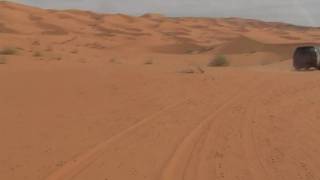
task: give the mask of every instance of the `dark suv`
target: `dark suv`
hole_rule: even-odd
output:
[[[314,68],[319,69],[320,65],[320,53],[319,55],[320,50],[319,47],[309,46],[304,46],[296,48],[296,49],[293,56],[293,65],[296,70],[306,69],[307,70],[310,68]]]

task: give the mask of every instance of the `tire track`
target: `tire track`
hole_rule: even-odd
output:
[[[255,150],[257,157],[260,161],[261,165],[269,175],[268,179],[296,179],[294,178],[303,179],[317,179],[319,176],[318,170],[319,164],[313,164],[318,154],[317,152],[309,157],[307,152],[312,152],[310,146],[303,146],[304,142],[308,142],[311,138],[306,136],[300,139],[294,139],[294,143],[287,140],[282,142],[280,146],[281,139],[285,138],[289,133],[283,135],[271,140],[274,143],[270,143],[268,149],[267,153],[263,154],[259,151],[259,146],[257,145],[258,139],[256,138],[254,128],[251,126],[252,139]],[[291,119],[279,119],[280,121],[269,122],[271,129],[269,133],[272,133],[272,129],[274,132],[276,126],[284,127],[283,124],[295,124],[290,127],[290,131],[293,130],[290,135],[295,135],[295,130],[302,128],[308,129],[306,135],[310,135],[316,126],[313,126],[307,123],[310,118],[301,118],[298,125],[295,121],[302,114],[308,113],[309,108],[317,108],[317,106],[304,106],[302,105],[296,106],[297,104],[306,102],[300,101],[297,97],[309,95],[308,91],[313,89],[311,84],[306,84],[305,86],[297,88],[293,91],[289,91],[285,94],[276,94],[277,99],[279,102],[272,104],[276,106],[269,112],[276,112],[275,117],[280,116],[283,114],[289,114],[288,111],[295,112],[295,118]],[[295,169],[291,174],[283,172],[283,168],[289,165]],[[286,107],[286,111],[280,113],[273,109],[279,109],[282,107]],[[283,147],[288,145],[292,146],[290,150]],[[319,146],[314,142],[310,143],[318,148]],[[283,129],[285,131],[289,130],[289,126],[287,130]],[[274,94],[269,95],[274,97]],[[289,97],[295,97],[290,99]],[[283,125],[279,125],[280,122]]]
[[[252,97],[252,98],[248,104],[253,108],[248,111],[247,110],[244,128],[244,138],[243,136],[244,143],[243,147],[244,147],[249,167],[248,167],[253,177],[253,179],[258,179],[262,180],[267,179],[273,179],[268,172],[263,164],[261,160],[260,154],[258,152],[252,126],[253,126],[252,122],[257,118],[257,109],[259,100],[257,97],[260,95],[256,93],[254,97]],[[271,88],[270,85],[272,84],[268,84],[269,88],[267,92],[268,92],[272,91],[273,85]],[[261,90],[256,91],[259,92],[263,90]]]
[[[158,112],[153,114],[152,115],[147,117],[135,124],[124,130],[118,134],[107,139],[107,140],[100,143],[91,148],[87,151],[81,154],[75,158],[68,162],[60,168],[48,176],[45,180],[57,180],[72,179],[93,163],[104,153],[105,149],[109,147],[109,144],[118,140],[127,134],[133,131],[142,125],[152,120],[157,118],[161,115],[166,113],[169,111],[179,107],[183,107],[184,103],[186,105],[190,104],[190,102],[192,102],[191,98],[184,98],[184,99],[178,102],[164,108]]]
[[[116,141],[120,138],[124,136],[126,134],[134,130],[140,126],[165,113],[171,110],[183,105],[190,101],[188,98],[183,100],[163,108],[163,109],[149,116],[129,127],[118,134],[96,145],[72,160],[68,162],[60,168],[44,179],[47,180],[60,180],[71,179],[80,172],[92,163],[102,154],[103,154],[103,150],[107,148],[110,143]]]
[[[225,155],[224,151],[227,151],[230,142],[229,136],[236,131],[235,130],[231,130],[232,133],[228,133],[228,129],[232,129],[232,127],[237,128],[242,127],[242,119],[246,120],[247,119],[246,115],[251,113],[249,104],[253,101],[255,101],[255,97],[259,96],[258,88],[263,85],[267,80],[263,78],[263,79],[259,80],[259,83],[251,86],[254,88],[249,88],[249,90],[242,96],[238,99],[245,99],[239,101],[234,104],[233,103],[234,107],[245,107],[244,112],[242,111],[237,112],[231,116],[231,119],[223,119],[226,121],[222,121],[222,118],[210,126],[209,134],[205,137],[207,143],[203,147],[203,151],[199,153],[200,158],[198,158],[198,162],[194,162],[199,165],[197,165],[197,173],[193,179],[208,179],[208,174],[209,168],[215,167],[211,178],[219,179],[223,179],[227,176],[222,170],[223,165],[222,163]],[[212,152],[217,152],[215,153],[212,161],[214,166],[210,166],[207,158]],[[235,160],[239,161],[239,157],[233,157],[232,161],[230,162],[234,162],[228,165],[233,165]],[[210,142],[208,141],[209,137],[208,137],[210,133],[215,133],[211,135],[212,139]],[[240,174],[240,167],[235,166]],[[239,143],[235,140],[234,140],[230,143]],[[241,167],[244,167],[246,165],[243,163],[241,163]],[[236,178],[241,179],[236,172]],[[212,147],[212,142],[216,144]],[[231,166],[227,166],[229,170]],[[219,143],[219,138],[221,139]],[[230,172],[228,175],[230,176]],[[230,155],[229,158],[230,161]]]
[[[201,142],[206,141],[207,134],[208,134],[212,125],[215,121],[212,120],[215,118],[238,99],[244,97],[241,95],[246,93],[246,88],[240,93],[235,94],[217,110],[206,118],[184,138],[171,157],[167,165],[162,172],[160,179],[163,180],[181,180],[185,179],[186,172],[192,157],[197,147]]]

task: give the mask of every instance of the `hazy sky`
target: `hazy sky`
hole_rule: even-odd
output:
[[[315,18],[320,16],[320,0],[14,0],[17,2],[48,8],[77,8],[102,12],[113,13],[117,12],[135,15],[138,15],[149,12],[154,12],[164,14],[170,16],[196,16],[219,17],[228,17],[233,16],[249,18],[254,18],[272,21],[281,21],[303,25],[320,26],[320,18]]]

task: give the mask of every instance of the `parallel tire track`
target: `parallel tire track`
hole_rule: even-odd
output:
[[[92,163],[102,154],[103,154],[104,149],[106,149],[111,142],[115,142],[126,134],[134,130],[140,126],[155,118],[159,116],[188,102],[191,99],[185,99],[183,100],[178,102],[170,105],[155,113],[134,124],[118,134],[98,144],[91,148],[87,151],[75,158],[65,164],[60,168],[47,177],[45,180],[62,180],[71,179],[80,172]]]
[[[201,142],[205,141],[206,137],[210,130],[210,128],[215,121],[214,121],[216,117],[231,105],[235,103],[238,98],[243,98],[243,94],[247,93],[247,89],[245,89],[233,96],[218,109],[212,113],[206,118],[184,138],[171,157],[163,171],[160,178],[162,180],[181,180],[185,179],[186,170],[189,165],[190,160],[193,155],[195,150]]]

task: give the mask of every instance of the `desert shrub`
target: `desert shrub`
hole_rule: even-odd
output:
[[[7,62],[6,58],[4,56],[0,56],[0,64],[6,64]]]
[[[36,57],[41,57],[42,55],[42,53],[38,51],[36,52],[34,52],[33,56]]]
[[[116,58],[112,58],[108,61],[111,63],[116,63],[117,62]]]
[[[151,59],[149,59],[145,61],[144,64],[147,65],[152,65],[153,64],[153,60]]]
[[[62,56],[60,55],[56,55],[55,54],[54,59],[58,61],[62,60]]]
[[[54,54],[47,54],[47,58],[50,60],[54,60],[58,61],[62,60],[63,56],[61,54],[57,54],[53,53]]]
[[[0,49],[0,54],[3,55],[12,55],[17,54],[18,50],[17,48],[9,47],[5,47],[7,48]]]
[[[209,61],[208,66],[212,67],[216,67],[227,66],[229,65],[229,63],[227,59],[224,55],[219,55],[217,56],[213,59]]]
[[[79,51],[75,49],[75,50],[70,51],[70,53],[75,54],[79,53],[77,52]]]

